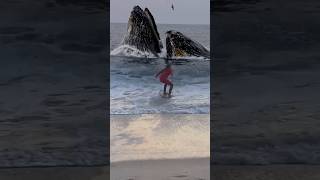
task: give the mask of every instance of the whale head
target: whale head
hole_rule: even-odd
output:
[[[203,46],[199,43],[191,39],[180,32],[172,30],[166,32],[166,41],[167,57],[181,57],[192,56],[210,58],[210,52]]]
[[[155,21],[151,13],[148,8],[145,8],[145,10],[143,10],[138,6],[134,6],[133,9],[130,14],[127,27],[127,33],[124,39],[122,44],[124,44],[132,46],[138,49],[138,50],[145,51],[152,53],[156,55],[161,52],[162,47],[163,48],[157,28]]]

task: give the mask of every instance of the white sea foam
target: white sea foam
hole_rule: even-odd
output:
[[[119,56],[134,57],[151,58],[156,58],[156,56],[152,53],[146,51],[142,51],[132,46],[128,45],[121,45],[115,49],[111,51],[110,55],[115,56]]]
[[[121,56],[130,57],[149,58],[166,58],[166,56],[167,52],[165,48],[162,49],[161,53],[157,53],[158,57],[154,55],[154,54],[147,51],[142,51],[132,46],[128,45],[120,45],[120,46],[111,51],[110,55],[113,56]],[[210,60],[210,59],[203,57],[192,56],[178,57],[174,56],[169,59],[175,59],[180,60],[184,59],[189,60]]]

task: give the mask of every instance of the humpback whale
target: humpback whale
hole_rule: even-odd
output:
[[[124,54],[129,54],[136,53],[138,49],[138,55],[146,55],[145,52],[152,54],[156,57],[159,57],[159,55],[162,51],[163,47],[157,27],[156,23],[151,13],[147,7],[144,11],[138,6],[134,6],[129,18],[127,26],[127,31],[121,44],[124,48]],[[203,46],[199,43],[182,34],[181,32],[171,30],[166,32],[166,42],[167,58],[180,57],[192,56],[210,58],[210,52]]]
[[[166,42],[167,56],[168,58],[175,57],[193,56],[200,57],[210,58],[210,53],[208,49],[207,49],[199,43],[190,39],[190,38],[186,36],[180,32],[172,30],[166,32]]]
[[[127,28],[127,32],[122,42],[122,45],[129,45],[136,48],[141,51],[145,52],[149,52],[158,57],[158,53],[160,53],[163,47],[160,38],[155,21],[151,13],[147,7],[144,11],[138,6],[135,6],[131,12],[131,14],[129,18]]]

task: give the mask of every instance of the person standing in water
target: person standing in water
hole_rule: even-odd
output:
[[[159,79],[160,81],[160,82],[164,83],[164,89],[163,94],[169,96],[167,97],[171,97],[172,89],[173,89],[173,85],[172,83],[168,78],[171,74],[171,77],[173,73],[170,63],[167,63],[166,66],[167,67],[163,69],[155,76],[156,78],[160,75]],[[166,91],[167,85],[171,86],[170,87],[169,91],[167,94]]]

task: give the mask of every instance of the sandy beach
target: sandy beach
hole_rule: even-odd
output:
[[[207,114],[188,115],[184,114],[143,114],[139,115],[111,115],[110,134],[110,157],[111,163],[122,161],[159,159],[174,159],[197,158],[206,158],[210,156],[209,152],[210,146],[210,140],[209,115]]]
[[[209,157],[210,141],[209,114],[144,114],[140,115],[111,115],[111,128],[110,141],[111,153],[110,151],[111,167],[111,180],[141,180],[182,179],[209,180],[210,170],[210,162]]]
[[[178,179],[185,180],[189,179],[196,180],[210,180],[210,169],[209,162],[210,164],[209,158],[202,158],[197,159],[193,159],[159,160],[139,161],[121,162],[112,164],[110,169],[112,174],[110,174],[111,180],[163,180],[163,179],[174,180]]]

